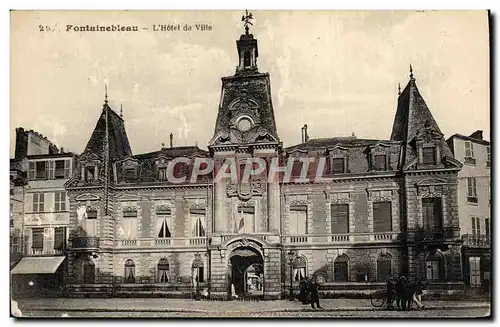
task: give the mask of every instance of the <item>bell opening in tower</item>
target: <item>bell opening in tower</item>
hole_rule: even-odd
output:
[[[250,54],[247,50],[245,53],[244,51],[244,66],[245,70],[246,68],[250,68],[251,66]]]

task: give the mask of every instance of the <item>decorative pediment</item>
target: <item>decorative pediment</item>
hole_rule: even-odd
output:
[[[339,143],[337,144],[336,144],[332,147],[327,149],[328,154],[332,155],[339,154],[345,155],[348,152],[348,148],[347,148],[343,146]]]
[[[389,202],[393,200],[397,194],[397,190],[395,189],[367,189],[368,199],[369,201],[376,202]]]
[[[171,207],[172,206],[163,204],[161,205],[157,205],[155,208],[156,212],[167,212],[171,211]]]
[[[387,149],[391,147],[391,145],[387,143],[382,141],[378,141],[378,142],[374,144],[369,146],[369,148],[372,152],[373,151],[377,149],[381,151],[385,151],[385,149]]]
[[[122,211],[125,212],[130,212],[137,211],[137,207],[133,206],[126,206],[122,208]]]
[[[95,201],[100,200],[100,197],[97,195],[89,193],[84,193],[86,194],[82,194],[78,196],[77,196],[75,200],[78,201]]]
[[[190,206],[190,210],[206,210],[207,207],[205,203],[197,203],[195,204],[194,204]]]
[[[334,193],[327,193],[327,200],[332,204],[347,204],[350,202],[351,194],[350,192],[338,192]]]
[[[278,142],[278,141],[267,129],[260,127],[258,131],[258,135],[257,140],[264,140],[274,142]]]
[[[130,168],[137,168],[139,164],[139,160],[136,159],[131,157],[129,157],[119,162],[121,163],[123,169]]]
[[[307,154],[308,152],[308,150],[297,148],[286,152],[287,155],[289,156],[293,154],[299,155],[302,154]]]
[[[79,157],[79,161],[82,162],[88,162],[95,161],[99,160],[99,156],[97,154],[89,152],[85,152]]]
[[[427,178],[417,182],[416,185],[418,187],[434,185],[448,185],[449,183],[447,180],[438,178]]]
[[[67,180],[64,184],[64,188],[68,188],[77,186],[79,182],[79,178],[75,177],[70,178],[68,181]]]
[[[427,178],[416,183],[417,191],[417,195],[424,197],[440,197],[443,195],[447,194],[451,191],[449,186],[449,182],[443,179],[435,178]]]

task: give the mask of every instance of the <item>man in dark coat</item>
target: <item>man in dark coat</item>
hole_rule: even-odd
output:
[[[406,285],[407,283],[405,276],[400,276],[397,281],[395,285],[395,297],[397,308],[399,309],[403,307],[404,294]]]
[[[407,282],[405,286],[403,294],[402,309],[408,311],[410,311],[413,298],[413,294],[415,293],[415,283],[413,282]]]
[[[387,285],[386,293],[387,301],[387,309],[393,309],[394,294],[395,290],[395,285],[393,277],[392,276],[388,278]]]
[[[315,278],[314,277],[309,285],[310,299],[311,303],[311,307],[314,309],[316,304],[317,309],[318,308],[322,308],[321,307],[319,303],[319,284],[317,283]]]
[[[308,283],[307,278],[301,278],[300,282],[299,283],[299,299],[302,304],[306,304],[307,293]]]

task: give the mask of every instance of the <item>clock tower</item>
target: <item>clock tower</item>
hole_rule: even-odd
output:
[[[249,31],[252,15],[248,13],[241,18],[245,23],[245,31],[236,42],[238,54],[238,62],[234,76],[222,77],[222,87],[217,119],[213,137],[209,143],[209,149],[214,160],[214,169],[216,174],[221,169],[227,172],[228,165],[232,173],[234,168],[238,177],[236,181],[228,177],[220,179],[214,177],[213,192],[214,205],[213,210],[213,228],[211,246],[214,250],[212,254],[212,274],[214,279],[226,280],[226,271],[230,281],[238,288],[240,277],[235,267],[244,267],[252,260],[263,266],[264,282],[263,286],[265,297],[280,297],[281,273],[278,265],[272,263],[281,261],[280,242],[281,225],[280,220],[280,186],[277,176],[272,180],[268,180],[267,175],[269,164],[279,155],[282,145],[278,137],[271,97],[270,74],[259,72],[257,62],[258,54],[258,42]],[[260,175],[252,175],[247,179],[241,177],[254,167],[254,159],[266,164],[264,172]],[[249,244],[261,255],[251,256],[243,260],[231,259],[236,253],[249,250]],[[213,289],[212,292],[230,292],[230,282]]]

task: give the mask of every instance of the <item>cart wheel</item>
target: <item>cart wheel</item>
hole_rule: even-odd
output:
[[[373,297],[372,296],[371,301],[372,306],[377,307],[382,307],[384,305],[385,301],[385,299],[383,298]]]

